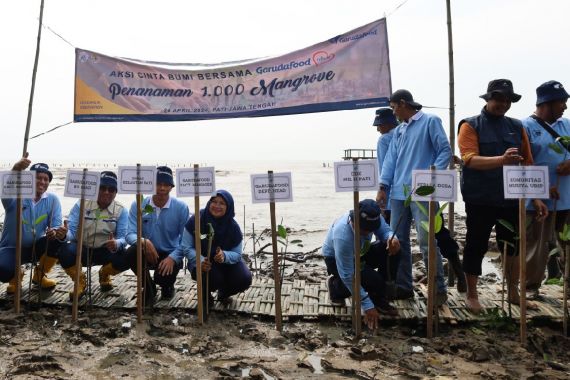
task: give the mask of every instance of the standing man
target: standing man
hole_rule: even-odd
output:
[[[181,266],[176,264],[171,274],[163,275],[156,270],[161,262],[177,249],[181,241],[185,225],[189,217],[189,211],[187,205],[181,201],[169,195],[174,186],[174,180],[172,170],[166,166],[158,166],[157,171],[157,179],[156,194],[144,199],[141,206],[143,210],[152,207],[152,212],[143,211],[142,221],[142,239],[143,261],[147,269],[154,269],[154,282],[150,277],[146,278],[147,283],[145,287],[145,300],[152,303],[156,289],[155,281],[161,286],[161,298],[166,299],[171,299],[175,293],[174,283]],[[126,253],[132,270],[137,275],[137,203],[133,202],[130,209],[126,241],[130,246]]]
[[[100,178],[100,183],[97,201],[89,200],[85,202],[83,229],[82,265],[102,265],[99,274],[99,282],[102,291],[108,291],[112,289],[111,275],[115,275],[129,268],[125,253],[126,243],[125,239],[127,231],[128,219],[128,214],[123,205],[115,201],[117,190],[117,175],[110,171],[102,171]],[[76,261],[77,237],[79,224],[80,202],[76,202],[69,215],[67,238],[70,242],[63,246],[59,253],[60,264],[71,278],[75,280],[76,270],[75,265]],[[80,273],[79,297],[84,295],[86,284],[85,274]],[[73,297],[73,291],[69,296]]]
[[[451,157],[451,149],[439,117],[421,111],[422,105],[414,101],[412,95],[409,91],[401,89],[393,93],[390,98],[390,105],[396,117],[403,122],[395,130],[393,138],[382,166],[378,199],[379,205],[385,205],[389,190],[391,198],[391,227],[400,239],[402,250],[396,282],[398,287],[396,296],[400,299],[413,298],[412,258],[411,254],[410,237],[411,220],[414,219],[421,252],[427,268],[428,254],[428,234],[421,226],[421,221],[428,221],[428,216],[422,213],[419,206],[414,202],[405,208],[406,193],[405,187],[411,190],[412,180],[412,170],[420,169],[427,170],[433,165],[440,170],[448,168]],[[437,287],[436,302],[439,306],[447,301],[447,286],[444,279],[442,257],[438,247],[437,252],[437,270],[436,279]],[[427,208],[428,202],[419,202]]]
[[[477,281],[482,272],[482,261],[487,250],[491,229],[495,226],[497,242],[504,241],[508,242],[506,265],[506,276],[508,288],[508,301],[515,304],[521,303],[517,288],[519,276],[519,262],[515,248],[515,234],[498,222],[502,218],[518,228],[518,200],[504,199],[503,178],[503,166],[523,164],[529,165],[533,162],[527,135],[520,121],[506,116],[512,102],[517,102],[522,97],[514,92],[512,82],[506,79],[497,79],[489,82],[486,94],[479,96],[487,102],[479,115],[462,120],[459,124],[458,143],[464,165],[461,177],[461,190],[465,204],[467,233],[464,251],[463,266],[467,281],[467,290],[466,307],[477,314],[482,307],[478,299]],[[547,212],[543,203],[537,200],[535,206],[543,212]],[[526,307],[532,307],[530,302]]]
[[[33,283],[38,284],[43,289],[53,289],[57,282],[45,276],[57,262],[57,252],[65,238],[67,228],[62,223],[61,205],[57,195],[46,192],[53,177],[48,165],[44,163],[36,163],[29,168],[36,173],[36,194],[34,199],[22,199],[22,238],[21,263],[31,263],[34,258],[39,258],[39,265],[35,267],[32,279]],[[14,294],[18,283],[21,279],[16,279],[14,274],[15,268],[16,244],[16,227],[17,199],[2,199],[2,203],[6,213],[4,221],[2,236],[0,242],[0,281],[9,283],[7,290],[7,294]],[[31,163],[27,154],[13,166],[12,170],[17,171],[25,170]]]
[[[537,98],[535,111],[533,115],[523,120],[522,122],[528,136],[535,165],[548,166],[551,199],[545,201],[549,211],[548,216],[543,222],[537,222],[537,213],[532,205],[527,206],[528,219],[532,221],[527,230],[527,266],[526,289],[538,295],[538,290],[541,285],[549,258],[550,246],[556,246],[556,239],[564,250],[566,242],[560,241],[558,233],[562,231],[565,224],[570,223],[570,153],[568,149],[555,141],[559,136],[570,136],[570,120],[562,116],[567,107],[568,94],[561,83],[556,81],[549,81],[540,85],[536,90]],[[561,150],[562,154],[556,152],[548,145],[558,145]]]
[[[396,260],[400,245],[397,238],[390,240],[393,234],[381,215],[380,208],[374,200],[368,199],[359,202],[359,214],[361,250],[360,254],[362,258],[360,295],[365,322],[370,329],[375,329],[378,325],[379,311],[391,315],[397,315],[397,310],[387,302],[385,291],[386,269],[387,255]],[[327,284],[332,305],[345,306],[344,299],[352,295],[353,287],[353,278],[355,271],[354,256],[354,213],[352,209],[335,221],[329,230],[323,244],[322,251],[329,276]],[[372,234],[376,236],[376,242],[371,244]]]

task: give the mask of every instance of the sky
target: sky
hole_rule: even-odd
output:
[[[422,105],[443,108],[424,110],[441,116],[445,130],[449,130],[449,87],[446,0],[356,0],[352,1],[322,0],[290,0],[284,3],[259,0],[226,1],[144,0],[45,0],[44,16],[30,137],[73,120],[74,48],[78,47],[109,55],[154,61],[213,63],[285,54],[317,43],[385,16],[387,20],[393,90],[406,87]],[[375,108],[298,115],[185,122],[105,123],[73,123],[28,142],[31,161],[56,162],[113,162],[125,165],[160,162],[210,163],[241,160],[270,161],[313,160],[324,162],[339,161],[345,148],[375,149],[378,133],[372,125]],[[463,1],[451,0],[454,45],[456,121],[478,113],[485,102],[479,98],[491,79],[506,78],[513,80],[515,92],[523,95],[522,100],[512,106],[508,116],[523,118],[534,112],[536,86],[553,78],[570,87],[569,36],[570,0],[491,0]],[[0,92],[0,163],[7,164],[16,161],[22,154],[38,28],[40,0],[10,1],[0,4],[0,40],[3,54],[0,64],[3,88]]]

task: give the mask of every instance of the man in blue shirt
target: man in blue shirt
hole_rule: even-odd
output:
[[[413,298],[412,261],[410,239],[411,220],[414,219],[421,252],[427,268],[428,252],[428,234],[421,226],[421,221],[428,221],[428,216],[424,215],[418,205],[414,202],[405,208],[406,193],[405,188],[411,189],[412,181],[412,171],[416,169],[428,170],[433,165],[440,170],[448,168],[451,157],[451,149],[439,117],[421,111],[422,105],[414,101],[411,92],[402,89],[394,92],[390,98],[390,105],[396,117],[403,122],[396,128],[382,167],[378,200],[381,205],[386,205],[388,189],[391,197],[391,226],[401,241],[402,249],[399,267],[396,282],[398,287],[397,298]],[[437,287],[436,302],[439,306],[447,301],[447,286],[444,279],[441,253],[437,248],[437,273],[436,277]],[[428,202],[421,202],[427,209]]]
[[[400,251],[399,240],[394,235],[381,215],[380,208],[374,200],[368,199],[359,202],[360,216],[359,214],[361,250],[361,284],[360,293],[365,322],[369,328],[375,329],[378,323],[379,311],[392,315],[397,315],[397,310],[388,303],[385,293],[385,283],[389,268],[385,265],[389,262],[390,268],[396,268],[398,256],[394,256]],[[352,295],[353,288],[354,264],[354,213],[352,209],[335,221],[330,228],[323,244],[322,251],[329,276],[327,283],[330,300],[333,305],[344,305],[344,299]],[[374,233],[377,242],[370,244]]]
[[[567,106],[568,94],[561,83],[556,81],[549,81],[542,84],[536,89],[537,98],[535,114],[521,121],[527,133],[535,165],[548,166],[551,199],[544,201],[549,211],[546,220],[540,222],[538,213],[529,201],[527,205],[527,220],[533,220],[527,230],[527,259],[526,289],[538,295],[538,290],[544,278],[545,271],[549,258],[549,253],[558,241],[563,250],[568,243],[559,239],[559,234],[563,229],[565,224],[570,223],[570,152],[562,145],[556,142],[556,136],[570,136],[570,119],[562,117]],[[548,146],[559,145],[559,153]]]
[[[22,240],[21,263],[31,263],[35,258],[39,258],[39,265],[34,270],[32,281],[45,289],[53,289],[57,282],[45,276],[57,262],[57,252],[65,237],[67,229],[62,223],[61,205],[57,195],[46,192],[53,177],[48,165],[44,163],[36,163],[29,169],[36,172],[36,195],[34,199],[22,199]],[[16,232],[16,199],[2,199],[2,203],[6,213],[0,243],[0,281],[9,283],[6,293],[13,294],[16,289],[18,279],[15,278]],[[13,166],[12,170],[17,171],[25,170],[31,163],[27,154]]]
[[[163,275],[157,270],[161,262],[177,249],[181,241],[185,225],[189,217],[189,210],[185,203],[169,195],[174,186],[172,170],[165,166],[159,166],[157,170],[157,179],[156,194],[143,200],[141,207],[144,211],[150,204],[152,212],[143,211],[142,222],[142,240],[143,260],[147,269],[154,269],[154,281],[148,276],[145,281],[145,300],[152,303],[156,289],[155,282],[161,286],[161,298],[170,300],[175,294],[174,282],[181,267],[177,264],[171,274]],[[132,271],[137,274],[137,251],[136,247],[137,237],[137,205],[134,201],[130,209],[126,242],[131,245],[127,251]]]

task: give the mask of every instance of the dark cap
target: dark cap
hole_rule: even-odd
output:
[[[359,214],[360,230],[373,231],[377,230],[380,226],[381,211],[379,206],[374,200],[370,199],[366,199],[359,202],[359,208],[360,216]],[[354,220],[354,211],[350,210],[350,216],[351,220]]]
[[[570,96],[566,91],[561,83],[556,81],[551,80],[540,85],[536,90],[537,98],[536,105],[539,105],[543,103],[560,100],[567,100]]]
[[[423,106],[419,103],[414,101],[412,94],[407,90],[403,89],[399,89],[392,94],[389,100],[391,102],[398,103],[403,100],[406,103],[416,110],[420,110]]]
[[[376,110],[376,115],[372,126],[389,125],[395,126],[399,124],[398,123],[396,118],[393,113],[392,109],[388,108],[381,108]]]
[[[106,186],[111,187],[115,189],[117,189],[117,178],[116,174],[110,171],[103,171],[102,173],[101,171],[100,182],[100,186]]]
[[[173,173],[171,169],[169,167],[165,166],[160,166],[158,167],[157,168],[157,183],[165,183],[173,187],[175,186],[174,182]]]
[[[507,79],[497,79],[489,82],[487,90],[487,93],[480,96],[484,100],[488,101],[492,98],[493,94],[498,93],[502,94],[508,97],[512,103],[517,102],[521,99],[521,95],[514,93],[513,86],[511,81]]]
[[[36,163],[30,167],[30,170],[35,171],[37,172],[35,173],[45,173],[47,174],[49,178],[49,182],[51,182],[53,178],[53,176],[50,170],[48,165],[44,163]]]

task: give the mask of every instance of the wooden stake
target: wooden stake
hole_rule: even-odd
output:
[[[201,262],[201,247],[200,206],[198,191],[196,190],[194,201],[195,231],[196,269],[197,288],[198,306],[198,320],[200,324],[204,324],[204,310],[203,287],[202,279]],[[194,163],[195,177],[197,177],[199,165]],[[196,185],[199,182],[195,181]],[[205,301],[208,302],[208,299]]]
[[[86,189],[82,188],[81,194],[79,215],[79,219],[77,235],[77,242],[76,255],[75,270],[74,287],[72,309],[72,321],[75,322],[77,321],[78,313],[79,291],[80,276],[82,272],[82,258],[83,236],[84,213],[85,205],[85,198],[84,194]],[[83,172],[82,182],[84,183],[86,179],[87,169],[84,167]]]
[[[449,85],[449,136],[452,155],[450,166],[451,170],[455,168],[453,157],[455,154],[455,115],[454,92],[454,69],[453,48],[452,25],[450,0],[446,0],[447,20],[448,48]],[[454,235],[454,203],[450,202],[448,206],[448,228],[453,238]],[[453,272],[450,268],[450,273],[454,273]]]
[[[359,195],[359,191],[353,191],[353,208],[354,216],[353,220],[354,240],[354,256],[355,260],[353,280],[352,299],[352,303],[353,329],[357,338],[361,335],[362,325],[361,300],[360,293],[361,275],[360,270],[361,266],[360,257],[360,224]]]
[[[436,201],[429,201],[429,219],[428,242],[428,289],[427,312],[427,337],[431,339],[434,335],[434,323],[435,325],[434,317],[438,311],[436,303],[436,281],[437,263],[435,237],[435,227]],[[430,170],[434,171],[436,167],[432,166]]]
[[[563,328],[564,336],[567,337],[568,335],[568,320],[569,316],[568,307],[568,294],[570,283],[569,285],[570,277],[570,247],[568,244],[569,242],[565,242],[567,243],[565,251],[565,261],[564,271],[563,294],[563,308],[564,312],[563,323]]]
[[[281,284],[279,268],[279,263],[277,241],[277,229],[275,211],[275,203],[272,196],[270,204],[271,232],[273,256],[273,271],[275,295],[275,311],[276,327],[277,331],[282,332],[282,320],[281,297]],[[268,171],[269,183],[273,185],[273,171]]]
[[[143,295],[143,265],[142,232],[142,205],[143,199],[140,190],[140,184],[137,184],[137,192],[136,196],[137,208],[137,240],[136,244],[137,264],[137,323],[140,324],[143,320],[143,304],[144,300]],[[140,178],[140,169],[141,165],[137,163],[137,178]]]
[[[502,266],[502,292],[501,305],[501,309],[504,313],[505,290],[506,276],[506,268],[507,248],[507,243],[505,240],[503,244]]]
[[[519,280],[520,296],[520,335],[521,345],[526,346],[527,337],[526,318],[527,311],[526,298],[526,202],[524,197],[519,200],[519,248],[520,270]]]
[[[16,281],[16,287],[14,295],[14,313],[19,314],[21,310],[20,300],[21,298],[21,266],[22,244],[22,198],[18,195],[16,202],[17,211],[16,212],[16,247],[15,268],[14,277]],[[19,182],[21,180],[18,178]]]

